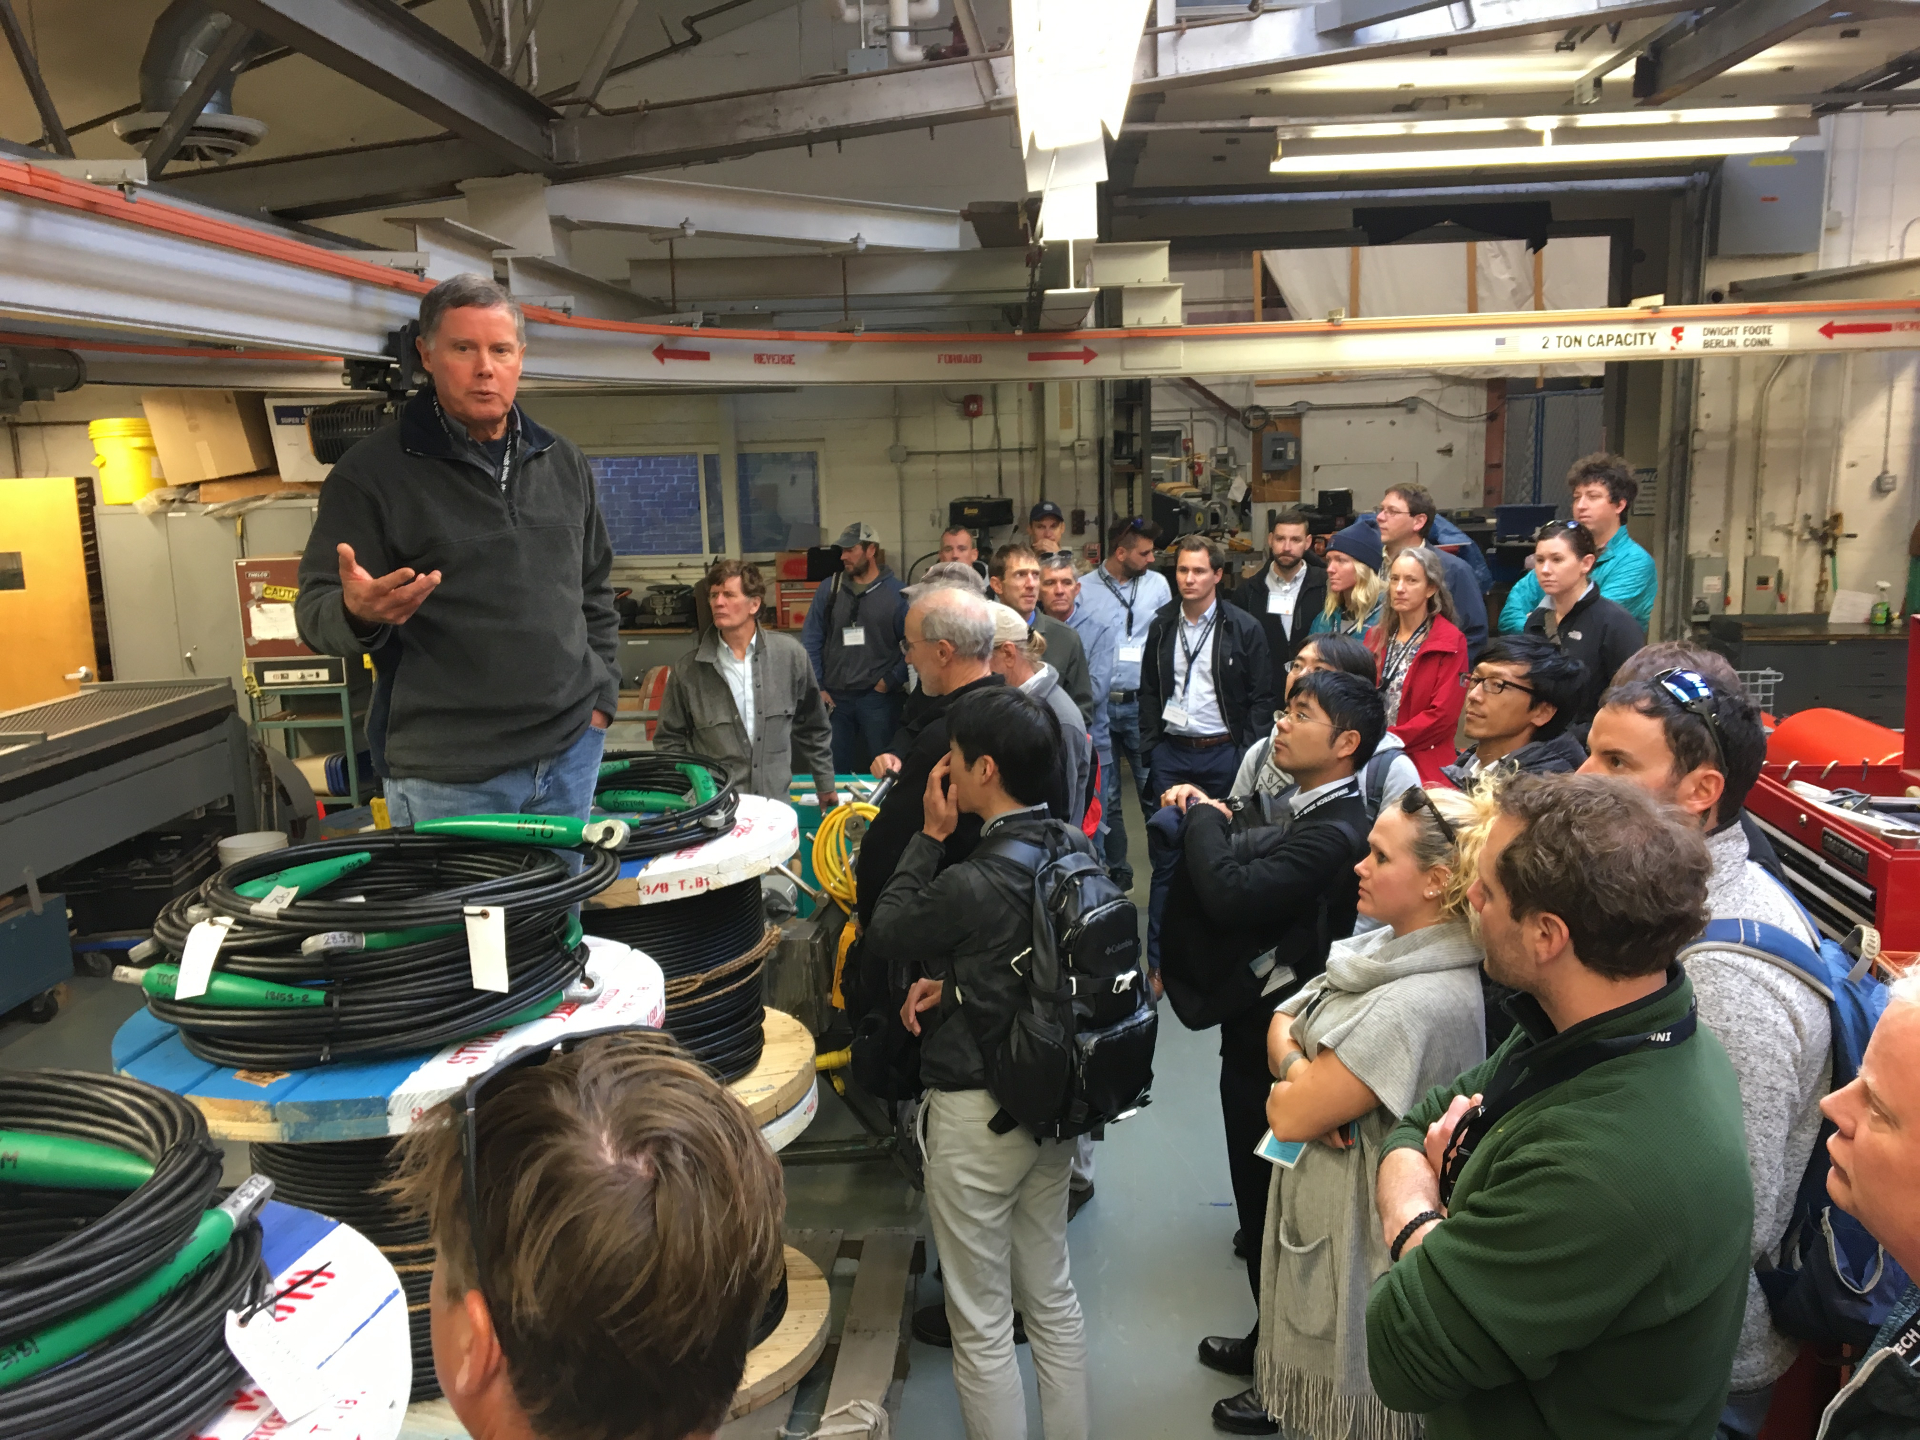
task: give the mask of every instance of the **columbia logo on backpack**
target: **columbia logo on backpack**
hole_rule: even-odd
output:
[[[1024,983],[1024,1000],[994,1028],[995,1038],[981,1045],[990,1090],[1007,1116],[1039,1138],[1072,1138],[1123,1118],[1149,1103],[1157,1020],[1142,960],[1137,908],[1093,857],[1073,850],[1057,855],[1028,841],[1008,837],[984,841],[975,856],[995,854],[1032,871],[1032,944],[1009,962]]]

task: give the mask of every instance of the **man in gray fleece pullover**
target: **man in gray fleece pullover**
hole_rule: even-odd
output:
[[[1700,819],[1713,863],[1708,890],[1711,919],[1759,920],[1817,946],[1820,938],[1786,890],[1748,857],[1748,843],[1739,823],[1742,803],[1765,761],[1765,737],[1757,713],[1744,697],[1716,689],[1695,672],[1683,670],[1617,687],[1608,693],[1589,734],[1590,756],[1581,771],[1627,779]],[[1702,951],[1685,959],[1701,1021],[1719,1038],[1734,1066],[1741,1093],[1754,1198],[1753,1257],[1776,1259],[1820,1126],[1819,1102],[1831,1084],[1831,1028],[1827,1000],[1784,967],[1735,951]],[[1753,1440],[1765,1420],[1773,1384],[1790,1366],[1799,1346],[1775,1330],[1760,1284],[1750,1276],[1746,1311],[1718,1436],[1725,1440]]]

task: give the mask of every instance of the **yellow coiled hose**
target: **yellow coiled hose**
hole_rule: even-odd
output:
[[[855,845],[847,834],[849,820],[856,816],[868,824],[878,815],[878,806],[869,803],[856,801],[838,806],[823,818],[814,838],[812,856],[814,875],[821,888],[849,914],[853,911],[856,896],[854,872]]]

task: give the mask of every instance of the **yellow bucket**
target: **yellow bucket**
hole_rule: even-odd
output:
[[[129,504],[166,483],[148,422],[138,418],[110,418],[91,421],[88,430],[96,449],[94,463],[101,475],[101,504]]]

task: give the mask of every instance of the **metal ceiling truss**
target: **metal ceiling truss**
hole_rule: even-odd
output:
[[[1633,94],[1646,105],[1663,105],[1742,62],[1853,7],[1844,0],[1743,0],[1714,11],[1690,30],[1657,40],[1637,60]]]

